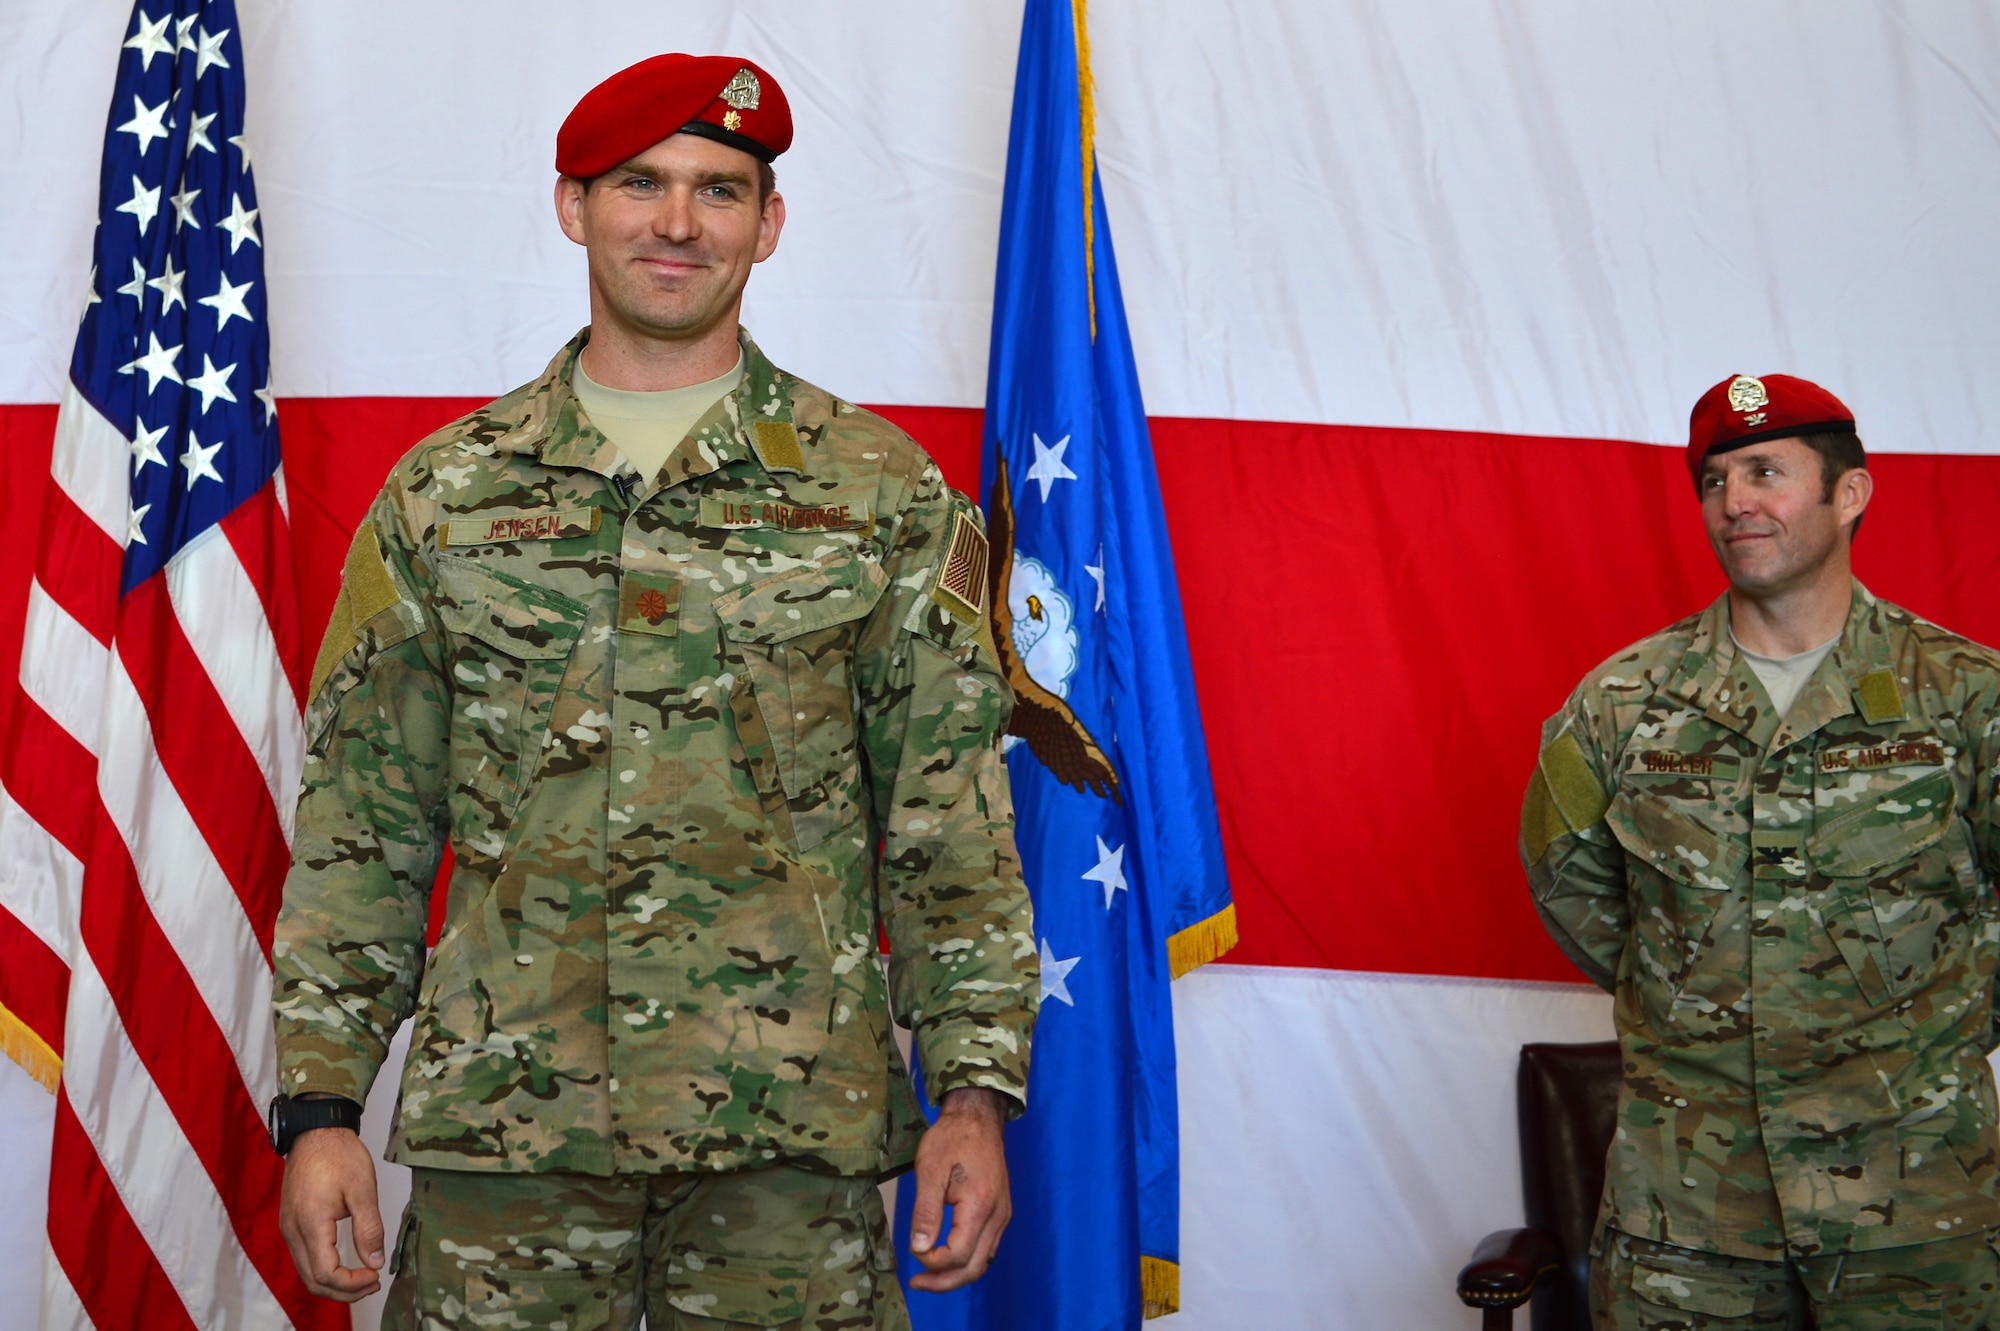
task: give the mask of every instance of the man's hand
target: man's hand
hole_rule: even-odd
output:
[[[312,1294],[353,1303],[381,1289],[380,1271],[384,1264],[384,1234],[371,1152],[353,1130],[331,1126],[308,1131],[297,1138],[287,1158],[281,1198],[280,1225],[296,1267]],[[351,1217],[353,1243],[365,1266],[356,1268],[340,1267],[336,1241],[337,1221]]]
[[[984,1275],[1012,1214],[1002,1131],[1007,1100],[998,1092],[981,1088],[961,1088],[944,1094],[939,1118],[922,1136],[916,1156],[910,1250],[926,1270],[909,1281],[914,1289],[941,1293],[971,1283]],[[946,1204],[955,1208],[950,1235],[940,1234]],[[936,1246],[940,1237],[950,1240],[943,1246]]]

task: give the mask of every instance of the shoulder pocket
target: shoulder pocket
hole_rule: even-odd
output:
[[[738,711],[738,733],[769,797],[781,797],[788,808],[798,849],[808,851],[860,814],[854,659],[860,621],[875,607],[887,578],[877,562],[844,554],[833,561],[791,570],[717,598],[714,608],[723,633],[741,661],[755,702],[754,718]]]
[[[440,621],[451,632],[468,635],[521,660],[545,660],[567,657],[585,618],[585,607],[570,598],[458,556],[442,555],[437,557],[438,613]]]
[[[1605,812],[1605,821],[1628,855],[1671,879],[1702,891],[1723,891],[1732,887],[1750,858],[1747,846],[1722,836],[1673,807],[1664,797],[1625,789],[1611,801]]]
[[[1912,858],[1943,838],[1955,806],[1955,792],[1949,771],[1938,770],[1889,791],[1865,805],[1845,811],[1817,827],[1805,842],[1807,857],[1815,870],[1830,877],[1862,877]]]

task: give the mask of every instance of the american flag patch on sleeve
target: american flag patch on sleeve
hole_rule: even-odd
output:
[[[979,624],[986,615],[988,555],[988,542],[968,512],[955,512],[949,547],[940,564],[934,588],[934,598],[956,617],[970,624]]]

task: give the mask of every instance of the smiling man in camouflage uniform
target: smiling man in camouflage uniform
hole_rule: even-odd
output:
[[[1995,1088],[1985,1055],[1994,1044],[1993,978],[2000,923],[1993,882],[2000,859],[2000,656],[1874,597],[1850,575],[1850,544],[1873,489],[1850,412],[1809,382],[1774,375],[1725,379],[1694,408],[1688,457],[1710,538],[1731,588],[1708,609],[1620,652],[1591,673],[1547,726],[1524,808],[1521,847],[1536,904],[1556,941],[1589,976],[1613,992],[1624,1075],[1590,1294],[1600,1328],[1805,1328],[1831,1331],[2000,1325]]]
[[[401,461],[355,537],[311,692],[306,773],[274,962],[281,1087],[273,1131],[288,1155],[282,1220],[297,1263],[316,1292],[352,1301],[394,1269],[386,1326],[583,1328],[785,1326],[821,1329],[906,1326],[876,1181],[915,1162],[920,1287],[947,1289],[981,1274],[1009,1217],[1000,1123],[1022,1108],[1037,989],[1036,945],[1013,844],[1008,778],[995,744],[1011,707],[985,624],[985,541],[978,513],[902,431],[770,365],[736,323],[749,268],[774,250],[785,216],[768,164],[791,140],[789,108],[769,73],[736,58],[662,56],[617,74],[582,100],[558,136],[557,216],[589,256],[592,322],[536,380],[428,438]],[[389,1155],[415,1168],[412,1203],[395,1240],[385,1245],[370,1158],[351,1128],[399,1022],[415,1017]],[[911,1025],[941,1118],[926,1132],[888,1025]],[[427,896],[445,844],[456,856],[437,949],[425,960]],[[363,1265],[341,1267],[332,1236],[350,1215]],[[893,944],[886,979],[877,930]]]

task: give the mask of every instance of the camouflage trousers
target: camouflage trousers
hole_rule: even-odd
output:
[[[1784,1261],[1759,1261],[1681,1248],[1607,1230],[1592,1266],[1589,1295],[1595,1331],[1847,1331],[2000,1331],[2000,1231],[1986,1231],[1926,1244]]]
[[[643,1312],[648,1331],[721,1331],[743,1327],[779,1327],[807,1331],[909,1331],[879,1191],[872,1181],[774,1167],[708,1175],[677,1173],[650,1175],[507,1174],[418,1168],[413,1172],[412,1193],[393,1251],[382,1331],[457,1331],[461,1328],[537,1328],[546,1331],[634,1331]]]

